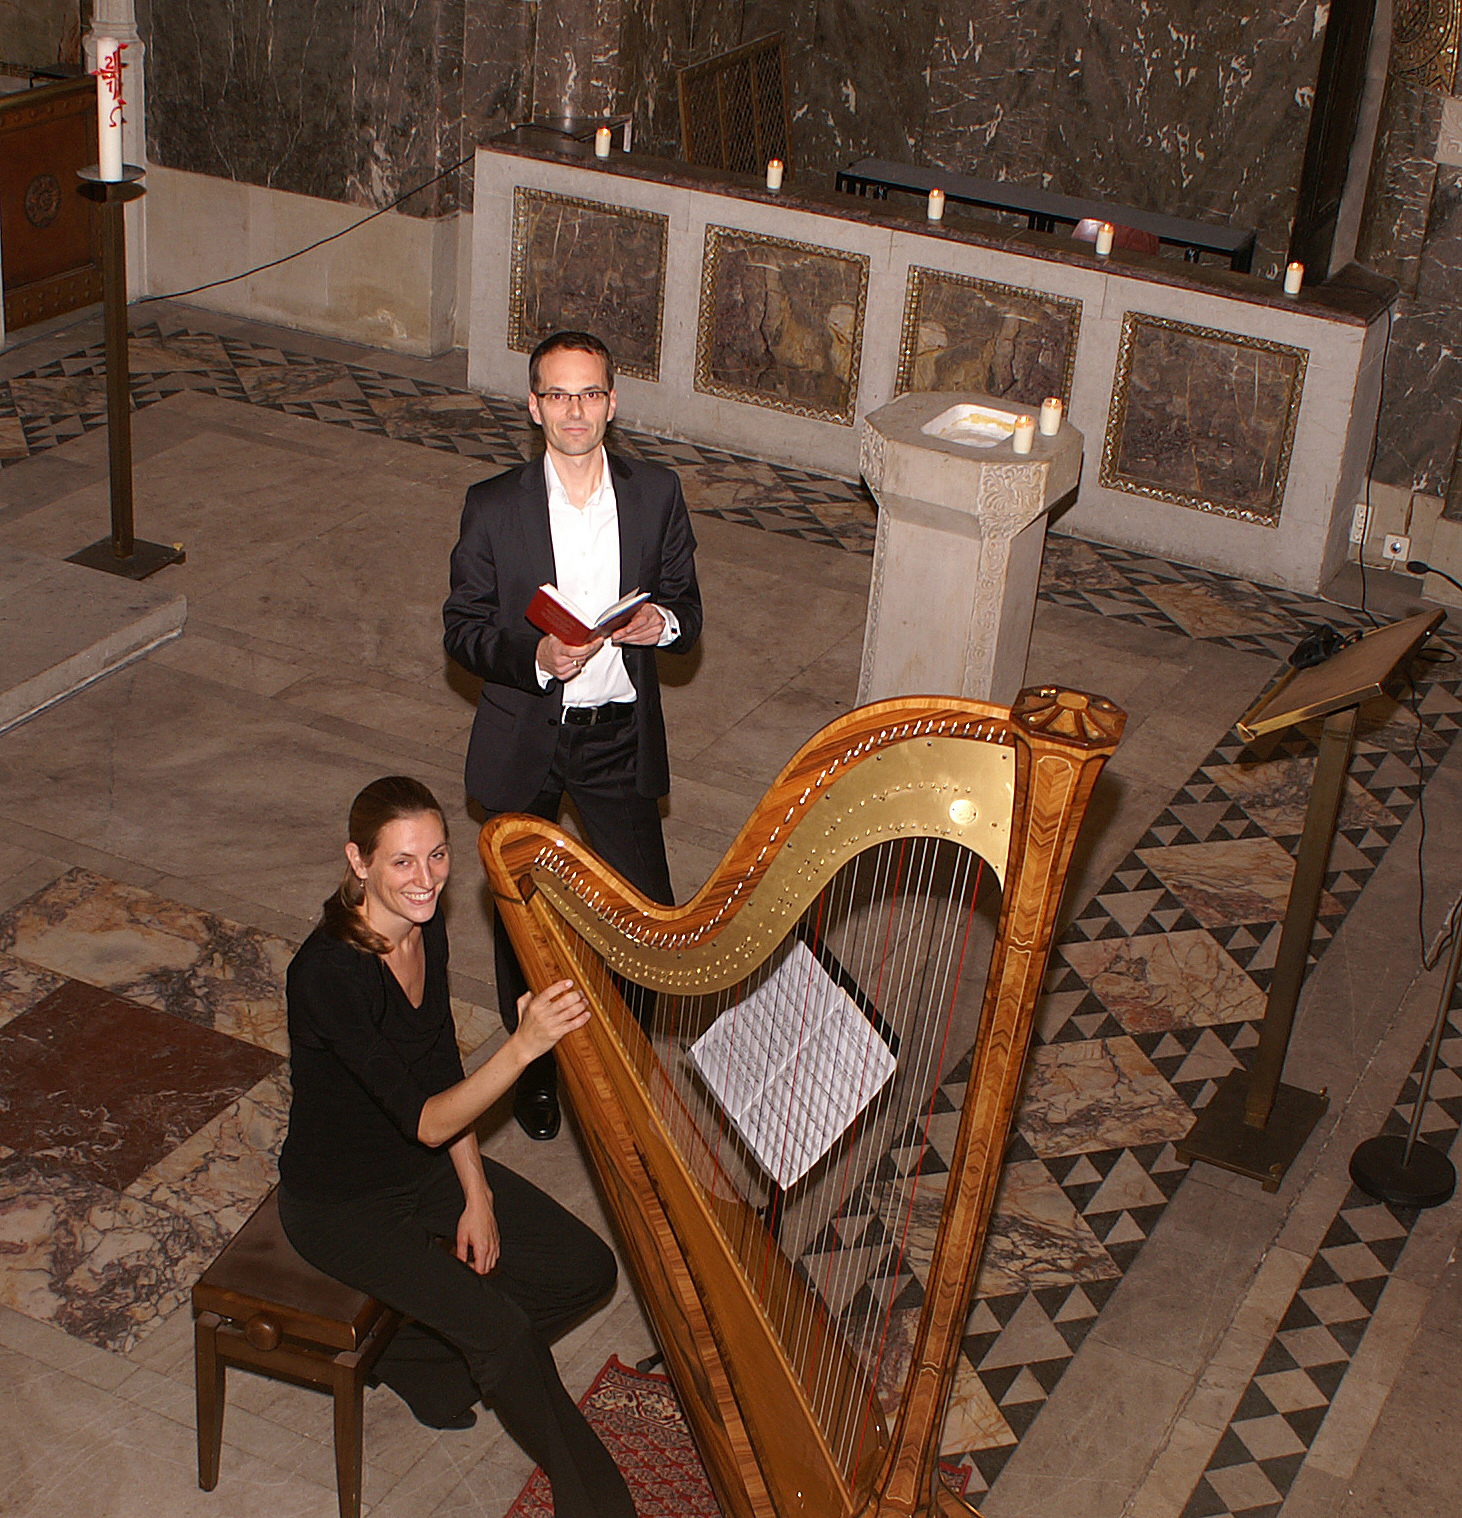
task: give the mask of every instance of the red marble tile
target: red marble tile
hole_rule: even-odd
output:
[[[0,1029],[0,1144],[120,1191],[284,1061],[274,1053],[70,979]]]

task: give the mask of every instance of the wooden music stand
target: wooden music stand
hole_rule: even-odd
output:
[[[1436,609],[1372,631],[1316,666],[1288,670],[1235,724],[1246,741],[1318,717],[1325,718],[1306,817],[1252,1073],[1237,1068],[1224,1078],[1176,1152],[1180,1160],[1202,1160],[1260,1181],[1266,1191],[1274,1192],[1328,1105],[1328,1092],[1313,1093],[1280,1081],[1342,798],[1360,704],[1376,696],[1446,616]]]

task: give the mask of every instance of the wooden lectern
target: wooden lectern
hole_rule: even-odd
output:
[[[1202,1160],[1261,1181],[1266,1191],[1275,1191],[1328,1105],[1328,1092],[1312,1093],[1280,1081],[1343,794],[1360,704],[1376,696],[1442,621],[1446,613],[1436,609],[1372,631],[1316,666],[1290,670],[1237,721],[1237,730],[1247,740],[1318,717],[1325,718],[1306,817],[1252,1073],[1239,1069],[1226,1076],[1175,1151],[1181,1160]]]

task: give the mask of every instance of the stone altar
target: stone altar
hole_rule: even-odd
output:
[[[898,694],[951,694],[1009,705],[1024,681],[1048,512],[1075,491],[1081,471],[1083,434],[1066,422],[1054,436],[1036,434],[1030,454],[1015,454],[1011,438],[1017,413],[987,394],[911,392],[865,416],[860,467],[880,509],[858,696],[860,704]]]

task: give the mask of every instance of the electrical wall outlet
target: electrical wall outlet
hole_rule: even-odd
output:
[[[1350,531],[1350,543],[1354,545],[1363,544],[1369,509],[1367,504],[1363,499],[1355,504]]]
[[[1402,534],[1387,534],[1382,541],[1382,557],[1384,561],[1392,563],[1404,563],[1410,556],[1410,537]]]

